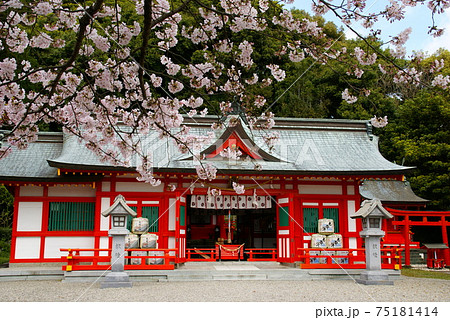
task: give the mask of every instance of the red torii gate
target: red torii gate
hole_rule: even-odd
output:
[[[411,243],[409,235],[411,226],[441,226],[443,243],[449,248],[449,241],[447,229],[450,225],[450,211],[409,211],[386,208],[386,209],[397,218],[392,223],[393,226],[402,226],[405,240],[405,265],[410,266],[410,245]],[[445,265],[450,266],[450,248],[444,249],[444,257]],[[402,217],[402,221],[398,219]]]

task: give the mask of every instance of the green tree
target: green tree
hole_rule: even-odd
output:
[[[414,191],[420,196],[430,201],[428,209],[449,210],[450,206],[450,97],[447,92],[434,90],[429,92],[424,90],[414,98],[405,101],[398,109],[395,120],[381,133],[380,148],[387,158],[401,164],[416,167],[414,171],[408,178]]]
[[[12,227],[13,215],[13,197],[7,189],[2,185],[0,185],[0,227],[8,228]]]

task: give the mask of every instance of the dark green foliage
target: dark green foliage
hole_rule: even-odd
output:
[[[405,101],[398,109],[396,120],[389,124],[381,135],[381,149],[387,158],[401,164],[417,167],[415,171],[408,177],[413,189],[419,196],[431,200],[428,209],[449,210],[450,204],[450,102],[448,94],[436,91],[430,92],[425,91],[418,94],[415,98]]]
[[[13,197],[9,191],[2,185],[0,185],[0,228],[9,228],[12,226],[13,216],[13,201],[14,201]]]
[[[9,261],[10,254],[11,238],[11,234],[12,230],[13,229],[9,228],[0,227],[0,266],[5,263]]]

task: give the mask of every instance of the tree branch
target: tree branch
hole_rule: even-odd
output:
[[[103,5],[104,0],[96,0],[94,4],[90,7],[84,11],[85,13],[79,22],[79,27],[75,44],[72,54],[68,61],[63,65],[62,64],[61,69],[58,73],[53,83],[51,91],[48,98],[51,98],[55,92],[58,83],[65,71],[70,67],[71,67],[74,62],[78,56],[82,46],[83,41],[85,37],[85,33],[89,24],[93,20],[93,16],[100,11]]]

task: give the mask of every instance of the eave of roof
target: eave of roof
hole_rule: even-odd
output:
[[[411,188],[410,184],[406,181],[384,180],[364,180],[359,187],[359,192],[362,197],[368,199],[378,199],[386,204],[393,204],[397,203],[408,204],[424,204],[430,201],[417,196]]]
[[[280,141],[274,148],[273,158],[280,161],[259,161],[263,169],[257,174],[302,175],[392,175],[403,174],[415,168],[401,166],[391,163],[379,153],[376,137],[372,137],[366,121],[358,120],[323,119],[301,119],[277,118],[275,127],[271,130],[280,132]],[[58,133],[42,133],[38,141],[25,150],[18,150],[5,159],[0,160],[0,166],[3,162],[5,170],[0,170],[0,178],[4,180],[17,180],[31,178],[45,180],[60,180],[57,174],[57,169],[104,171],[115,171],[134,172],[136,163],[132,163],[130,167],[116,166],[102,162],[75,137]],[[151,146],[154,157],[154,172],[195,172],[194,163],[186,159],[171,142],[161,140],[156,132],[144,137],[144,142]],[[212,162],[220,172],[226,174],[255,174],[254,163],[241,161],[234,164],[221,160]],[[185,124],[200,133],[207,131],[218,117],[210,116],[209,117],[185,118]],[[254,130],[249,138],[267,154],[268,148],[264,149],[262,133]],[[38,145],[47,148],[47,152],[41,152],[36,149]],[[215,133],[218,139],[226,129]],[[22,170],[27,166],[31,171]]]

